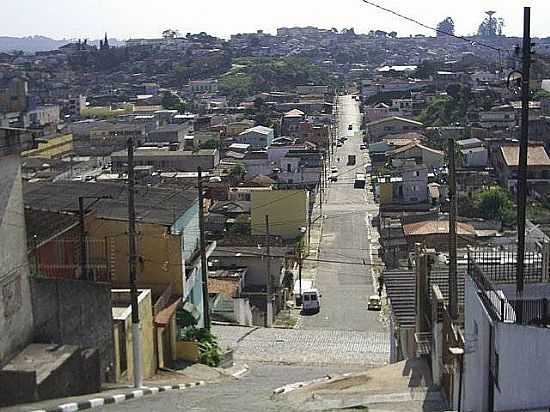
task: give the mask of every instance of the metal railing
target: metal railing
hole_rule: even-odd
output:
[[[468,271],[472,279],[476,284],[479,290],[478,295],[484,306],[491,317],[496,321],[520,324],[525,325],[539,325],[541,326],[550,324],[550,320],[548,310],[548,300],[544,298],[530,299],[508,299],[501,290],[497,290],[493,285],[492,280],[496,279],[498,283],[508,283],[515,282],[515,275],[510,274],[510,269],[507,265],[501,266],[497,263],[492,264],[497,268],[491,267],[486,260],[481,264],[470,256],[468,266]],[[531,282],[536,281],[540,281],[540,275],[536,276],[531,270]]]
[[[470,251],[468,258],[468,271],[472,274],[473,265],[477,266],[482,272],[484,276],[492,282],[499,283],[515,283],[516,279],[517,261],[517,253],[508,251]],[[543,276],[543,254],[538,251],[526,251],[524,261],[524,278],[527,283],[542,282]]]
[[[69,239],[57,239],[49,242],[46,245],[32,251],[29,257],[30,263],[31,271],[34,276],[41,277],[63,279],[81,279],[83,269],[81,263],[80,244],[79,240]],[[86,266],[89,280],[101,282],[111,282],[111,271],[108,246],[107,240],[101,239],[87,239],[86,244],[87,259]]]

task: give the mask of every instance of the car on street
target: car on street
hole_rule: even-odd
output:
[[[342,143],[340,142],[338,142],[337,145],[337,147],[342,147]]]
[[[304,313],[316,313],[320,311],[320,301],[321,295],[317,289],[313,288],[308,290],[303,291],[302,307]]]
[[[348,130],[353,130],[353,126],[354,125],[350,124],[349,123]]]
[[[337,182],[338,180],[338,174],[332,174],[329,179],[332,182]]]
[[[367,307],[368,310],[376,311],[380,311],[381,309],[381,298],[377,295],[371,295],[368,300]]]
[[[338,173],[338,168],[336,167],[332,167],[331,169],[331,173],[334,174]]]
[[[361,144],[360,146],[360,150],[366,150],[367,148],[366,144]]]

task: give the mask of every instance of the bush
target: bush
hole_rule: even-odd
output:
[[[216,338],[211,332],[211,331],[205,328],[197,328],[193,326],[186,330],[184,337],[186,341],[198,342],[199,346],[199,359],[201,363],[209,366],[216,367],[220,364],[222,357],[222,352],[219,346]]]

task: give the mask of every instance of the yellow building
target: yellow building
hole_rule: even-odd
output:
[[[53,159],[58,159],[63,157],[73,152],[73,138],[72,134],[66,134],[61,136],[51,139],[44,143],[39,143],[38,148],[27,151],[22,153],[22,157],[35,157]]]
[[[305,190],[301,189],[299,190],[285,190],[251,191],[251,235],[265,235],[266,231],[265,222],[265,216],[268,215],[270,224],[270,234],[280,236],[286,239],[293,239],[301,235],[301,228],[308,228],[309,193]]]

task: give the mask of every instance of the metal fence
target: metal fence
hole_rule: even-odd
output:
[[[521,324],[526,325],[548,325],[550,320],[548,316],[548,300],[544,298],[536,299],[507,299],[503,292],[495,289],[491,281],[483,270],[483,266],[475,262],[469,262],[469,273],[479,289],[478,295],[484,306],[492,318],[497,321]],[[500,280],[504,275],[508,280],[508,274],[491,270],[490,275]]]
[[[84,268],[82,263],[80,250],[81,246],[79,240],[75,239],[57,239],[49,242],[46,246],[34,250],[30,256],[31,268],[34,276],[63,279],[81,279]],[[86,244],[86,278],[93,281],[106,282],[111,282],[111,271],[109,253],[109,242],[105,239],[87,239]]]
[[[472,273],[473,264],[480,268],[486,278],[495,283],[515,283],[516,279],[517,261],[517,253],[506,251],[473,251],[469,253],[468,262],[468,272]],[[529,251],[525,253],[524,264],[524,278],[525,282],[541,282],[543,278],[543,253],[536,251]]]

